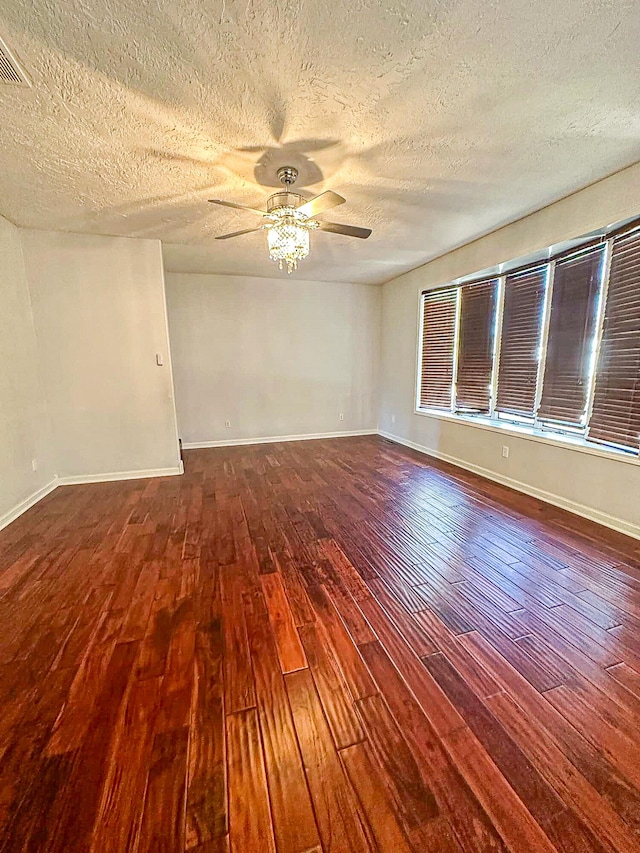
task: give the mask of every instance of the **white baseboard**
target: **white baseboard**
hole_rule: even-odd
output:
[[[311,434],[293,435],[287,435],[213,441],[183,442],[182,446],[184,450],[260,444],[322,439],[369,435],[375,435],[379,433],[377,429],[333,432]]]
[[[451,464],[550,504],[629,536],[640,539],[640,526],[636,525],[583,504],[562,497],[556,494],[539,489],[521,481],[507,477],[485,468],[473,464],[459,458],[448,455],[382,430],[378,430],[379,435],[389,440]]]
[[[183,464],[181,460],[178,466],[169,468],[134,471],[117,472],[95,475],[84,475],[64,477],[56,477],[47,484],[38,490],[0,517],[0,531],[12,522],[59,486],[68,485],[76,485],[112,481],[127,480],[180,475],[184,473]]]
[[[640,539],[640,527],[580,503],[565,498],[468,462],[462,459],[445,454],[383,430],[372,429],[358,431],[242,439],[214,442],[185,443],[182,448],[190,449],[271,443],[378,434],[384,438],[488,479],[528,495],[624,534]],[[181,461],[178,466],[169,468],[105,473],[98,475],[84,475],[56,478],[29,496],[0,517],[0,531],[60,485],[72,485],[179,475],[183,473],[183,465]]]
[[[59,483],[56,477],[47,484],[26,498],[7,512],[0,516],[0,530],[7,526],[13,521],[33,506],[39,501],[54,490]]]
[[[182,461],[178,466],[169,468],[138,470],[131,471],[109,472],[98,474],[69,476],[59,477],[57,481],[57,485],[76,485],[115,481],[131,480],[180,475],[184,471]]]

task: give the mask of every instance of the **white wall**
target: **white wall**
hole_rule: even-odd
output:
[[[617,460],[510,434],[508,438],[502,433],[459,422],[453,422],[414,413],[417,357],[417,324],[420,292],[505,261],[523,256],[552,244],[574,238],[608,224],[640,214],[640,163],[390,282],[383,287],[381,377],[379,426],[382,431],[494,478],[627,532],[640,536],[640,463]],[[502,444],[510,445],[509,459],[501,457]]]
[[[167,295],[180,434],[185,444],[374,429],[377,425],[377,389],[380,322],[380,287],[364,285],[311,282],[297,278],[275,279],[168,273]],[[231,429],[225,428],[225,421],[231,421]]]
[[[46,406],[38,376],[36,343],[19,230],[0,216],[0,527],[12,517],[16,509],[53,479],[54,471],[51,457]],[[32,460],[36,460],[38,470],[32,471]]]
[[[179,461],[164,293],[164,279],[160,243],[156,241],[36,231],[21,231],[34,317],[42,379],[49,405],[54,455],[59,477],[98,479],[110,475],[132,475],[144,472],[177,472]],[[164,355],[164,367],[156,366],[156,352]]]

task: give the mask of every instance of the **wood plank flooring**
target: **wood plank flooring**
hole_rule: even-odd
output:
[[[62,853],[387,853],[604,853],[640,851],[640,543],[375,437],[188,451],[184,477],[59,488],[0,534],[0,851]]]

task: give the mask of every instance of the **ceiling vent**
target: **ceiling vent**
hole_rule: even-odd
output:
[[[31,82],[27,75],[15,57],[0,37],[0,84],[6,84],[26,86],[31,87]]]

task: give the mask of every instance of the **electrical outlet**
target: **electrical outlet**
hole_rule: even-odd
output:
[[[340,413],[339,418],[340,421],[344,421],[344,414],[342,413]]]
[[[395,426],[396,418],[395,414],[392,414],[391,417],[391,424]]]
[[[502,457],[505,458],[509,458],[509,446],[503,444],[502,449]]]
[[[33,458],[31,463],[32,471],[35,472],[37,471],[38,467],[38,462],[37,458]]]
[[[231,422],[230,420],[226,420],[225,423],[225,427],[226,429],[230,429],[231,427]]]

